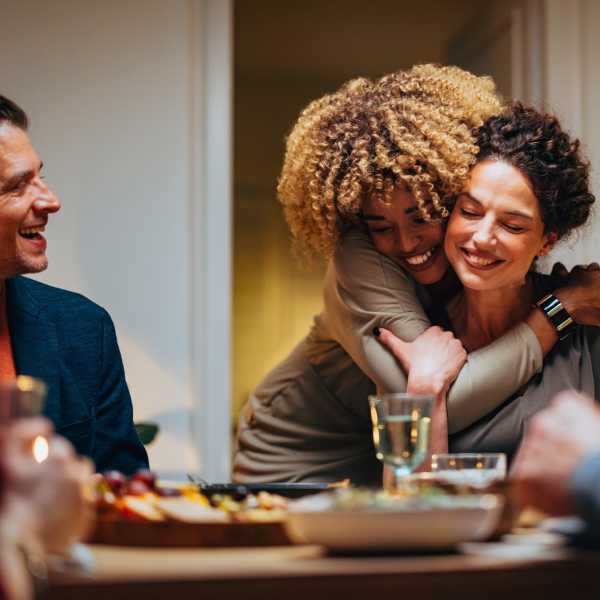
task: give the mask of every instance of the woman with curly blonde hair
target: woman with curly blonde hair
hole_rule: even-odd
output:
[[[278,190],[297,250],[313,258],[317,254],[329,260],[324,287],[324,308],[307,337],[261,382],[241,412],[233,476],[240,482],[297,481],[333,481],[349,477],[356,483],[371,484],[381,482],[381,467],[374,454],[367,397],[375,391],[412,391],[437,395],[436,414],[445,418],[446,405],[449,432],[460,431],[496,407],[542,368],[543,355],[556,342],[556,334],[539,310],[532,310],[523,322],[489,345],[468,355],[453,335],[431,325],[425,312],[443,304],[461,287],[448,265],[443,249],[444,222],[454,197],[462,191],[478,151],[472,132],[502,109],[491,78],[475,76],[455,67],[421,65],[374,80],[356,79],[342,86],[338,91],[312,102],[301,114],[289,137]],[[558,292],[576,318],[578,303],[587,288],[575,286]],[[373,335],[386,342],[390,332],[401,339],[393,341],[396,358]],[[444,445],[447,439],[443,427],[437,443]]]
[[[285,159],[278,187],[278,193],[295,242],[308,253],[331,257],[347,225],[358,223],[363,199],[366,195],[390,199],[392,190],[402,183],[414,196],[421,216],[427,220],[448,216],[447,201],[461,190],[477,151],[471,132],[490,116],[499,112],[501,107],[491,78],[475,76],[456,67],[441,67],[420,64],[409,71],[389,74],[373,84],[365,79],[352,80],[335,93],[311,103],[301,114],[288,139]]]

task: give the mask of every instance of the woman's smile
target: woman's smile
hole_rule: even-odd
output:
[[[421,253],[403,257],[399,257],[405,268],[410,271],[422,271],[428,269],[437,258],[442,244],[438,244]]]
[[[537,255],[542,252],[550,237],[545,234],[539,203],[526,176],[517,168],[503,161],[487,160],[478,163],[472,170],[466,190],[459,195],[446,231],[445,244],[446,254],[463,286],[481,291],[521,285]]]
[[[375,198],[367,198],[363,205],[363,221],[367,227],[375,248],[405,269],[421,284],[429,285],[440,281],[448,269],[448,265],[443,247],[443,228],[441,222],[424,220],[418,208],[414,196],[402,186],[394,190],[390,202],[385,202]]]
[[[505,261],[496,257],[489,253],[475,250],[471,250],[461,246],[460,250],[468,266],[480,270],[491,270],[505,263]]]

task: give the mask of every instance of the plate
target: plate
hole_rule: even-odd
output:
[[[189,523],[172,521],[150,522],[141,522],[122,520],[98,521],[92,536],[85,542],[93,544],[102,544],[122,546],[155,547],[245,547],[290,545],[290,542],[282,522],[248,523],[237,522]]]
[[[503,497],[490,494],[450,497],[442,503],[438,502],[434,505],[410,503],[403,509],[358,508],[350,509],[323,508],[323,500],[310,504],[300,502],[290,509],[286,523],[287,531],[293,542],[322,545],[332,550],[345,551],[386,550],[433,550],[449,548],[463,542],[485,540],[494,532],[501,516],[503,505]]]

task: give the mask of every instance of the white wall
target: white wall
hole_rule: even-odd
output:
[[[572,0],[567,3],[557,0],[544,0],[545,48],[544,74],[545,84],[545,106],[557,114],[565,128],[581,139],[584,153],[591,160],[593,190],[597,198],[592,222],[581,234],[556,248],[548,258],[548,262],[559,259],[569,266],[600,260],[600,252],[597,241],[600,234],[600,178],[598,174],[600,167],[600,121],[597,112],[600,101],[600,84],[597,65],[600,58],[600,4],[595,0]]]
[[[22,0],[18,3],[2,1],[0,28],[0,92],[18,102],[30,114],[32,139],[45,164],[47,178],[64,203],[61,213],[52,219],[48,229],[50,268],[40,278],[46,282],[82,292],[107,308],[115,321],[134,404],[136,420],[157,420],[163,429],[155,445],[149,448],[152,466],[160,469],[205,470],[209,461],[213,466],[208,478],[227,477],[227,441],[204,440],[199,430],[204,426],[215,435],[227,430],[229,413],[209,408],[201,396],[203,372],[225,380],[212,384],[224,394],[209,401],[229,407],[228,343],[217,342],[209,354],[203,353],[203,325],[214,321],[215,302],[206,291],[211,279],[219,281],[217,309],[221,335],[228,339],[229,273],[215,274],[206,268],[214,262],[204,246],[207,220],[224,232],[209,248],[227,265],[229,256],[228,189],[218,183],[228,179],[229,143],[227,133],[218,142],[219,131],[206,132],[207,110],[212,110],[206,84],[213,48],[206,45],[206,19],[221,25],[221,81],[228,72],[229,3],[216,0],[105,0],[98,2],[71,0]],[[210,132],[213,154],[222,159],[220,173],[211,175],[203,149]],[[217,88],[222,97],[217,109],[227,115],[230,91],[225,82]],[[205,194],[209,184],[223,195],[216,200]],[[211,217],[215,203],[219,206],[216,220]]]
[[[568,266],[600,260],[600,252],[596,241],[600,235],[600,121],[597,108],[600,104],[600,79],[596,68],[600,59],[600,3],[594,0],[495,0],[486,4],[479,17],[450,45],[450,59],[478,72],[492,74],[506,99],[520,99],[557,114],[564,128],[582,141],[583,152],[592,163],[592,188],[597,197],[596,207],[588,225],[575,235],[560,243],[539,265],[542,270],[549,270],[558,259]]]

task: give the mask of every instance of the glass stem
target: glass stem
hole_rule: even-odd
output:
[[[411,469],[407,467],[399,467],[394,465],[386,464],[384,466],[383,485],[384,489],[390,492],[393,492],[404,485],[403,483],[406,476],[411,475]]]
[[[411,470],[410,468],[405,466],[400,466],[402,467],[395,466],[394,469],[394,473],[397,481],[401,481],[402,480],[406,477],[411,474]]]

